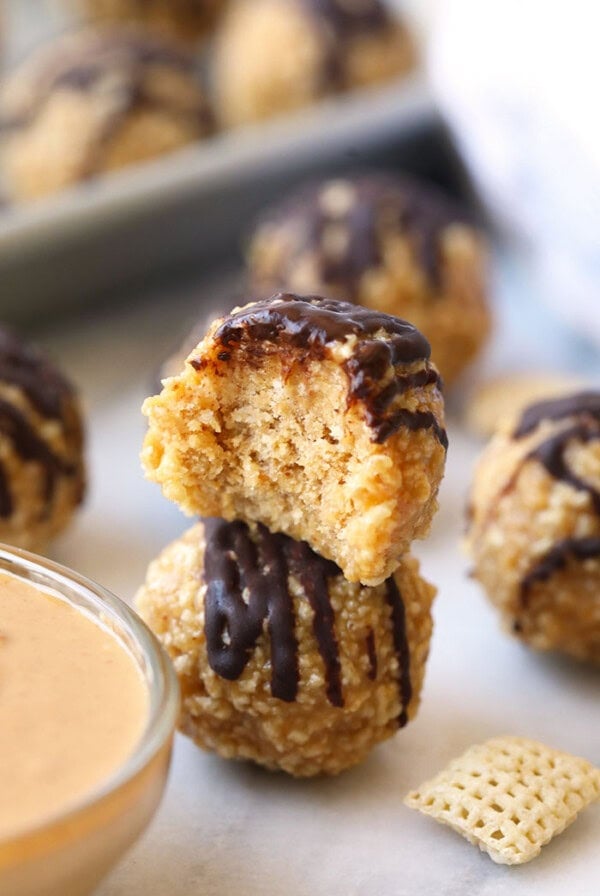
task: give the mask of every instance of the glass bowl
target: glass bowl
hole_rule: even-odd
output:
[[[173,736],[179,709],[178,683],[171,662],[153,634],[127,605],[104,589],[76,573],[53,562],[18,549],[0,546],[0,570],[59,595],[104,628],[110,630],[132,657],[141,674],[147,690],[149,708],[145,729],[129,757],[112,775],[77,803],[38,826],[0,840],[0,893],[10,896],[81,896],[88,895],[146,827],[158,805],[167,779]]]

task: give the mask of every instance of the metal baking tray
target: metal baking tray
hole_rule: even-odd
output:
[[[260,207],[299,181],[318,172],[338,172],[371,164],[405,168],[438,180],[453,180],[433,158],[445,140],[423,72],[417,71],[412,76],[381,86],[330,99],[291,116],[221,134],[171,155],[64,191],[47,199],[4,210],[0,215],[0,313],[5,320],[22,320],[79,308],[116,296],[121,303],[160,280],[175,279],[191,271],[204,272],[223,256],[235,263],[242,233]],[[12,0],[14,22],[32,40],[65,25],[60,17],[39,18],[43,5],[27,0]],[[26,27],[35,19],[33,32]]]

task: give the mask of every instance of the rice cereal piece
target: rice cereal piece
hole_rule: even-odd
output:
[[[454,760],[439,775],[405,797],[405,804],[452,828],[489,855],[494,862],[501,864],[524,864],[539,855],[542,847],[574,821],[578,813],[600,797],[600,771],[585,760],[556,750],[524,738],[507,736],[492,739],[483,744],[470,747],[462,756]]]

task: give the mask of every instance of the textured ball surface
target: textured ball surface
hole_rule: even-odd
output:
[[[338,773],[361,761],[376,744],[388,738],[417,713],[432,625],[430,609],[435,590],[420,577],[417,561],[405,556],[394,578],[373,589],[346,582],[336,566],[313,553],[308,546],[281,535],[271,535],[264,527],[213,519],[196,524],[162,553],[149,567],[146,582],[137,596],[137,608],[164,645],[174,663],[182,689],[181,730],[203,747],[227,758],[250,759],[270,769],[281,769],[296,776]]]
[[[481,350],[490,331],[486,243],[480,231],[466,220],[464,211],[436,189],[416,181],[384,175],[368,175],[326,181],[305,186],[263,216],[249,244],[248,258],[251,286],[258,290],[284,288],[299,292],[314,292],[355,303],[407,319],[423,332],[431,344],[433,358],[447,384],[452,383]]]
[[[315,551],[336,562],[348,580],[378,585],[394,571],[414,538],[425,537],[437,506],[437,493],[444,469],[447,441],[444,425],[444,408],[438,372],[429,361],[429,344],[415,328],[398,319],[342,302],[283,294],[241,308],[213,324],[204,340],[192,351],[181,374],[165,381],[161,394],[147,400],[143,409],[150,422],[141,457],[148,477],[161,484],[165,495],[189,514],[261,522],[269,528],[308,542]]]
[[[5,329],[0,329],[0,541],[30,550],[42,552],[49,540],[65,528],[83,498],[85,485],[82,419],[76,395],[71,385],[43,355]]]
[[[46,195],[83,180],[171,152],[207,135],[212,130],[212,118],[193,57],[176,45],[135,29],[123,27],[71,33],[39,51],[9,78],[0,95],[0,121],[3,133],[3,162],[8,188],[14,200],[28,199]]]
[[[491,600],[500,609],[505,626],[524,642],[543,650],[556,650],[600,664],[600,392],[582,392],[532,405],[495,435],[478,463],[471,496],[468,547],[472,558],[474,575],[482,584]]]

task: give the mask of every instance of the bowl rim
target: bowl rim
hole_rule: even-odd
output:
[[[43,821],[0,838],[0,871],[3,866],[3,855],[7,850],[21,852],[16,848],[65,826],[72,827],[79,817],[124,787],[146,768],[171,739],[175,731],[180,703],[179,683],[170,658],[154,634],[133,609],[106,588],[62,564],[16,547],[0,544],[0,573],[4,572],[56,593],[79,611],[88,611],[86,615],[97,625],[112,633],[129,653],[142,676],[149,699],[147,720],[142,732],[125,761],[107,778],[63,809],[44,817]],[[140,651],[137,656],[125,640],[129,640]],[[73,600],[74,593],[81,597],[81,604]]]

